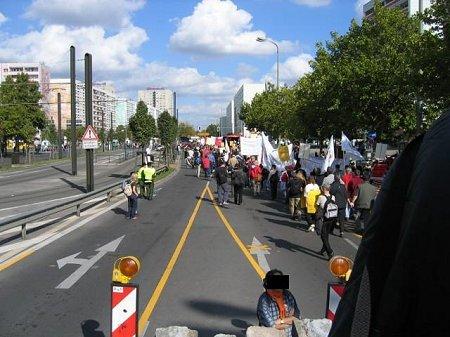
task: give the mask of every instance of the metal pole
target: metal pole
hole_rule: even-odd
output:
[[[71,108],[71,153],[72,171],[72,175],[77,176],[77,145],[76,122],[76,86],[75,79],[76,81],[75,58],[75,47],[71,45],[70,50],[70,72]]]
[[[89,124],[91,127],[93,122],[92,111],[92,55],[86,52],[85,57],[85,110],[86,128]],[[86,187],[88,193],[94,190],[94,149],[86,149]]]
[[[102,114],[102,138],[103,136],[102,143],[102,152],[106,151],[105,150],[105,137],[106,139],[104,124],[104,118],[105,112],[103,109]]]
[[[276,47],[277,53],[277,89],[279,89],[279,48],[277,44],[275,43],[274,43]]]
[[[61,120],[61,94],[59,91],[57,94],[57,103],[58,123],[58,158],[61,159],[62,159],[62,139]]]
[[[422,14],[423,14],[423,0],[419,0],[419,13]],[[424,29],[423,25],[423,21],[421,18],[420,23],[420,33],[423,33],[423,29]]]

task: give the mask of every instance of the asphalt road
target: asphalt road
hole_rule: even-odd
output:
[[[153,336],[156,328],[172,325],[185,325],[200,331],[200,336],[213,336],[218,333],[231,333],[243,337],[246,326],[256,323],[256,303],[263,290],[257,270],[238,246],[239,239],[245,245],[250,245],[255,237],[264,245],[268,246],[270,254],[265,256],[270,268],[278,268],[290,275],[290,288],[297,300],[303,317],[320,318],[324,317],[327,282],[333,281],[326,260],[314,253],[322,247],[317,235],[304,231],[304,226],[289,219],[282,203],[245,195],[242,206],[230,204],[228,209],[221,209],[225,219],[233,228],[237,237],[231,236],[205,190],[207,181],[195,178],[193,170],[182,168],[175,177],[159,186],[156,198],[151,201],[139,200],[138,221],[125,220],[126,202],[121,201],[84,219],[85,224],[6,268],[0,264],[0,318],[0,336],[8,337],[19,336],[110,336],[110,284],[113,261],[119,256],[136,254],[141,260],[141,273],[133,280],[140,286],[139,301],[140,325],[146,337]],[[117,249],[101,258],[69,289],[57,289],[79,266],[69,263],[59,269],[57,260],[81,252],[76,258],[94,259],[99,252],[95,250],[116,239],[120,241]],[[331,245],[337,253],[354,258],[359,238],[347,232],[345,236],[352,244],[339,237],[331,237]],[[167,267],[184,232],[188,234],[173,269]],[[211,182],[209,187],[214,193],[215,183]],[[167,282],[161,281],[163,275],[167,276]],[[148,304],[151,297],[156,305]],[[205,192],[203,199],[199,200],[201,193]],[[68,228],[78,227],[76,222]]]
[[[73,196],[80,194],[85,193],[86,179],[86,171],[85,158],[83,157],[78,162],[78,176],[71,176],[71,162],[15,172],[5,172],[0,175],[0,219],[5,218],[23,212],[44,207],[63,200],[68,200]],[[94,173],[95,187],[98,188],[116,181],[120,181],[125,176],[129,177],[129,172],[134,169],[140,158],[136,157],[123,163],[118,163],[116,156],[112,156],[110,161],[110,156],[98,156],[94,168]]]

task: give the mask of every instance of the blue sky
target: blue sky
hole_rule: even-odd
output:
[[[29,61],[43,61],[50,67],[52,77],[68,77],[68,48],[72,43],[76,46],[78,59],[86,52],[93,53],[94,80],[113,82],[118,92],[125,97],[136,99],[138,90],[150,86],[163,86],[177,91],[180,119],[191,123],[195,126],[204,126],[216,121],[240,85],[247,82],[255,83],[275,80],[275,47],[268,43],[255,43],[256,36],[269,37],[280,44],[280,78],[283,83],[292,84],[309,70],[308,62],[314,54],[316,42],[328,40],[331,31],[345,33],[352,19],[360,16],[358,9],[365,0],[204,0],[200,1],[176,0],[0,0],[0,62]],[[78,62],[80,80],[83,63]]]

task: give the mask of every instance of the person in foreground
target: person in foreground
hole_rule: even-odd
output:
[[[291,292],[287,290],[289,286],[289,275],[284,275],[280,270],[274,269],[269,271],[268,271],[263,281],[263,285],[266,291],[259,298],[257,309],[257,315],[260,326],[271,327],[285,331],[287,337],[296,336],[298,335],[293,327],[294,319],[300,317],[300,312],[295,299]]]

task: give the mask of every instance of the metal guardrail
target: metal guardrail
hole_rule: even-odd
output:
[[[0,221],[0,233],[1,233],[7,230],[21,226],[21,233],[22,239],[26,239],[27,230],[26,225],[33,221],[41,219],[53,214],[75,207],[77,216],[81,216],[81,206],[88,201],[100,195],[106,194],[106,201],[109,202],[115,190],[121,188],[122,182],[115,182],[99,189],[77,197],[72,200],[59,203],[55,205],[17,215],[13,217]],[[157,169],[155,174],[157,175],[168,170],[168,166],[164,166]]]

